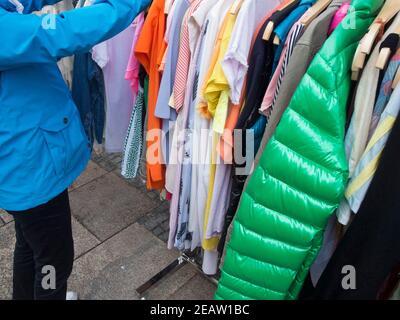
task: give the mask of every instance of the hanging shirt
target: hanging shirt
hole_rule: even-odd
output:
[[[190,57],[191,57],[188,21],[194,12],[198,7],[200,3],[200,0],[193,0],[183,19],[181,32],[180,36],[179,51],[174,84],[173,91],[173,106],[178,112],[183,107],[188,76],[190,61]]]
[[[222,62],[221,60],[222,67],[231,91],[229,96],[234,104],[238,104],[240,98],[243,85],[248,66],[247,61],[250,50],[253,35],[257,27],[266,15],[272,10],[279,5],[281,1],[277,0],[272,0],[268,1],[262,0],[244,0],[242,4],[233,29],[231,35],[231,39]]]
[[[203,235],[204,215],[207,197],[210,171],[211,145],[211,137],[207,134],[201,134],[210,129],[210,122],[199,114],[194,108],[193,129],[193,151],[192,184],[190,198],[190,213],[189,230],[192,234],[192,239],[191,248],[192,250],[201,245]],[[215,43],[218,33],[229,8],[234,0],[228,0],[226,1],[217,1],[215,5],[210,9],[202,29],[200,39],[201,46],[199,50],[199,54],[194,62],[196,71],[197,79],[194,89],[196,99],[192,102],[196,109],[199,102],[203,100],[202,95],[202,88],[206,80],[206,75],[211,63]]]
[[[74,71],[72,83],[72,97],[79,111],[82,123],[84,127],[86,134],[92,146],[96,140],[98,144],[102,144],[105,120],[105,103],[104,80],[102,69],[93,61],[90,51],[86,53],[79,53],[75,55],[73,67]]]
[[[376,129],[369,142],[364,153],[355,169],[353,176],[348,185],[345,195],[353,212],[357,213],[364,199],[379,163],[380,158],[399,112],[400,104],[400,87],[399,84],[391,96],[389,102],[380,117],[380,119]]]
[[[111,39],[93,48],[92,55],[94,59],[103,70],[104,79],[106,94],[106,102],[107,106],[106,111],[105,136],[105,151],[111,153],[118,152],[122,152],[131,114],[135,99],[130,83],[125,80],[125,75],[130,56],[132,44],[135,34],[135,30],[138,24],[131,24],[127,29]]]
[[[247,77],[245,103],[236,126],[237,129],[242,129],[245,127],[251,127],[259,116],[258,109],[261,104],[263,97],[268,86],[271,75],[274,56],[274,51],[273,36],[267,41],[263,39],[264,31],[269,22],[273,22],[275,26],[278,25],[293,11],[293,6],[289,6],[278,11],[274,12],[270,18],[265,21],[256,38],[251,55],[249,58],[249,68]]]
[[[373,51],[363,71],[357,90],[355,99],[354,112],[352,116],[349,128],[346,134],[345,141],[346,154],[349,164],[349,179],[352,179],[356,168],[367,147],[370,127],[378,88],[380,70],[374,66],[378,58],[380,50],[380,46],[384,41],[393,31],[396,25],[400,24],[400,15],[397,15],[395,19]],[[347,202],[344,198],[337,211],[338,220],[342,225],[347,225],[351,217],[351,210]]]
[[[135,106],[133,108],[127,135],[125,142],[121,167],[121,175],[127,179],[132,179],[136,177],[139,168],[140,162],[143,146],[143,126],[144,100],[144,95],[143,88],[138,88],[139,90],[135,102]]]
[[[172,135],[171,122],[176,121],[176,110],[170,107],[168,103],[172,92],[175,76],[178,57],[180,38],[180,34],[183,17],[190,4],[188,0],[175,0],[173,6],[173,11],[168,15],[171,22],[169,34],[167,41],[168,46],[166,50],[164,72],[163,72],[155,109],[155,116],[162,119],[162,128],[163,132],[162,141],[162,150],[164,162],[168,164],[170,161],[170,155]],[[170,192],[172,192],[173,186],[173,182],[170,181],[167,169],[165,187]]]
[[[188,212],[189,208],[188,197],[190,193],[190,180],[191,174],[184,175],[183,169],[192,164],[187,160],[190,158],[189,143],[185,142],[188,140],[188,133],[186,130],[189,112],[191,92],[194,79],[194,67],[187,66],[188,73],[187,78],[185,99],[180,113],[178,114],[174,130],[172,146],[172,154],[176,155],[171,163],[167,166],[167,177],[174,177],[167,180],[173,182],[172,199],[170,209],[170,228],[168,244],[169,249],[173,247],[176,237],[178,237],[177,246],[180,247],[180,243],[185,240],[186,228],[186,224],[188,220]],[[201,2],[196,0],[191,3],[182,24],[182,29],[192,17]],[[187,61],[191,62],[191,59],[195,56],[195,51],[191,51],[191,47],[189,44],[189,33],[186,40],[188,42],[189,54]],[[183,223],[184,225],[179,225],[180,233],[176,234],[178,223]],[[193,50],[197,49],[192,47]]]
[[[140,33],[142,29],[144,22],[144,12],[143,12],[137,16],[133,24],[135,30],[133,39],[132,44],[131,53],[129,58],[127,67],[125,75],[125,79],[129,81],[131,86],[132,91],[135,97],[138,93],[139,83],[139,75],[140,65],[134,53],[134,49]]]
[[[190,248],[191,236],[189,231],[190,201],[193,159],[193,122],[195,111],[196,92],[194,89],[197,85],[197,76],[196,63],[201,47],[201,43],[202,37],[200,37],[201,31],[208,12],[215,4],[215,0],[203,0],[188,20],[189,40],[191,56],[185,96],[184,107],[182,111],[178,116],[177,123],[177,130],[181,130],[181,126],[185,126],[185,131],[183,137],[183,147],[179,150],[183,159],[178,175],[180,174],[180,183],[175,186],[171,204],[179,198],[177,222],[177,229],[175,239],[175,247],[181,250]],[[186,124],[181,122],[186,119]]]
[[[317,0],[300,0],[300,1],[297,7],[293,9],[291,13],[274,29],[275,36],[279,38],[280,42],[275,51],[274,57],[273,70],[275,70],[281,55],[287,35],[292,27],[302,16]]]
[[[305,27],[301,23],[297,22],[292,28],[288,35],[287,40],[282,51],[281,57],[278,64],[276,69],[264,96],[263,101],[259,110],[268,118],[272,111],[273,104],[279,92],[280,87],[287,67],[295,45],[297,41],[300,37]]]
[[[393,90],[392,87],[393,81],[396,75],[398,69],[400,65],[400,51],[398,51],[389,63],[381,83],[378,98],[374,108],[371,121],[371,125],[369,131],[369,139],[376,129],[377,126],[382,113],[388,102],[391,96]]]
[[[220,139],[218,146],[218,153],[226,163],[232,163],[233,157],[232,153],[233,151],[233,130],[235,129],[240,113],[242,107],[244,103],[245,93],[245,78],[237,82],[238,88],[241,88],[239,103],[236,103],[237,99],[234,95],[234,91],[237,90],[237,86],[232,84],[230,78],[231,78],[229,69],[236,70],[232,72],[232,76],[240,75],[242,71],[239,69],[243,69],[245,75],[248,67],[248,56],[252,50],[256,37],[267,19],[269,19],[272,14],[288,4],[290,0],[284,0],[283,2],[271,10],[265,15],[263,17],[256,27],[255,32],[252,33],[251,46],[242,53],[248,52],[247,53],[246,59],[238,64],[235,61],[236,54],[234,50],[230,55],[229,48],[222,63],[226,77],[230,81],[231,95],[230,93],[231,103],[230,108],[225,125],[225,129]],[[235,40],[233,39],[238,38],[236,42],[241,43],[241,37],[240,28],[235,27],[238,25],[240,16],[245,15],[244,13],[250,4],[259,3],[261,2],[248,1],[250,2],[245,1],[242,5],[232,36],[231,45]],[[262,1],[261,4],[266,4],[270,2]],[[262,10],[256,10],[258,15]],[[245,60],[246,64],[242,64]]]
[[[220,34],[220,46],[215,65],[210,77],[204,90],[204,96],[207,101],[207,111],[210,116],[214,118],[213,125],[213,130],[221,135],[224,129],[228,110],[229,96],[229,84],[222,68],[222,64],[221,63],[226,53],[231,38],[232,30],[233,30],[240,7],[235,10],[228,13],[226,24]]]
[[[162,57],[161,63],[159,69],[160,72],[163,72],[165,67],[166,59],[166,55],[168,50],[169,38],[170,36],[172,19],[174,16],[175,15],[176,1],[173,1],[173,2],[169,10],[167,17],[166,26],[166,30],[164,35],[165,49],[163,54]]]
[[[162,163],[161,138],[162,120],[155,116],[155,111],[161,76],[158,70],[160,65],[165,44],[164,39],[165,25],[164,0],[154,0],[150,8],[137,43],[135,49],[135,54],[140,63],[144,66],[149,76],[149,82],[147,132],[147,189],[163,189],[165,184],[164,180],[165,169]]]

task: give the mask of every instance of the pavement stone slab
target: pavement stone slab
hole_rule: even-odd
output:
[[[216,291],[216,286],[200,274],[197,274],[171,295],[167,298],[170,300],[213,300],[215,291]]]
[[[1,220],[6,224],[13,221],[14,220],[12,216],[6,212],[4,210],[0,209],[0,220]]]
[[[112,172],[125,181],[129,184],[141,191],[152,200],[157,200],[161,203],[160,199],[160,195],[159,191],[155,190],[148,190],[146,186],[146,181],[141,177],[137,176],[136,178],[128,179],[122,176],[121,174],[121,170],[122,169],[118,168],[114,170]]]
[[[71,192],[70,197],[72,212],[79,222],[100,240],[103,241],[135,222],[141,217],[159,205],[159,203],[153,201],[147,197],[141,192],[129,185],[112,173],[109,173]]]
[[[110,154],[103,152],[99,153],[93,153],[92,156],[92,160],[95,162],[105,170],[109,172],[120,168],[121,167],[122,155],[121,153],[114,154]]]
[[[94,162],[90,161],[86,169],[75,181],[68,190],[72,191],[106,174],[108,172],[102,168]]]
[[[69,289],[78,292],[80,299],[89,299],[93,300],[102,299],[118,299],[127,300],[139,298],[136,289],[174,260],[179,254],[175,251],[171,251],[166,249],[165,245],[142,226],[136,223],[109,239],[88,253],[79,258],[75,263],[74,269],[69,284]]]
[[[95,247],[100,244],[100,241],[92,234],[77,221],[75,217],[72,217],[72,227],[74,240],[75,254],[75,258],[77,258],[84,254]]]
[[[151,300],[166,300],[189,281],[196,275],[198,271],[189,264],[187,264],[182,267],[174,272],[172,272],[164,277],[164,278],[151,287],[145,294],[146,299]]]
[[[0,228],[0,300],[7,300],[11,299],[12,295],[12,269],[13,253],[15,242],[14,222],[9,224],[5,225]]]

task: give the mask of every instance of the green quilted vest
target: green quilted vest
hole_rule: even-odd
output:
[[[348,176],[348,169],[344,146],[346,104],[349,96],[351,64],[358,44],[382,6],[384,0],[353,0],[352,9],[349,14],[329,38],[314,59],[296,91],[273,136],[267,145],[242,197],[234,222],[232,236],[228,246],[221,277],[215,297],[219,299],[296,299],[301,289],[306,276],[321,247],[325,227],[329,218],[336,210],[343,196]]]

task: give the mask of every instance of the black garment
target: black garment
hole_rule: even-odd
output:
[[[315,299],[376,299],[380,289],[388,276],[400,262],[400,200],[398,192],[400,188],[400,168],[399,164],[400,150],[400,118],[398,118],[388,140],[376,173],[360,209],[341,241],[321,277],[317,285],[314,296]],[[344,290],[341,284],[343,277],[342,268],[347,265],[354,266],[356,273],[356,290]]]
[[[69,192],[65,191],[63,193],[45,204],[29,210],[14,212],[16,211],[8,211],[15,219],[16,242],[14,254],[13,285],[13,300],[66,300],[67,281],[71,273],[73,265],[74,251],[71,223],[71,216],[68,193]],[[49,289],[45,290],[42,286],[42,279],[50,273],[42,268],[45,266],[53,266],[56,273],[56,285],[55,289]]]
[[[256,37],[252,50],[249,57],[249,66],[247,76],[246,85],[245,102],[236,125],[235,129],[243,130],[235,134],[236,139],[240,137],[240,143],[235,143],[235,147],[241,146],[241,154],[244,158],[247,154],[246,147],[246,134],[245,130],[253,127],[261,115],[259,112],[263,98],[267,89],[273,72],[274,53],[273,34],[268,42],[263,39],[264,32],[269,22],[273,22],[275,27],[279,25],[298,5],[300,1],[298,0],[281,10],[273,13],[270,18],[265,21]],[[221,239],[219,243],[219,252],[222,253],[225,242],[226,234],[236,212],[247,176],[248,175],[237,175],[235,169],[239,167],[246,168],[246,163],[240,164],[234,163],[234,167],[232,171],[232,188],[230,196],[230,201],[225,220],[224,227]],[[253,159],[255,154],[250,157]]]

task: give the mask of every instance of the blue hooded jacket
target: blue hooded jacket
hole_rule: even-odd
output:
[[[90,157],[90,146],[80,120],[79,114],[56,63],[60,58],[82,52],[87,52],[93,46],[114,36],[129,26],[139,12],[149,4],[149,0],[98,0],[91,6],[55,15],[41,17],[29,13],[41,9],[44,5],[53,4],[60,0],[19,0],[24,7],[23,14],[17,13],[14,5],[9,0],[0,0],[0,186],[0,208],[12,211],[26,210],[48,202],[67,188],[85,168]]]

